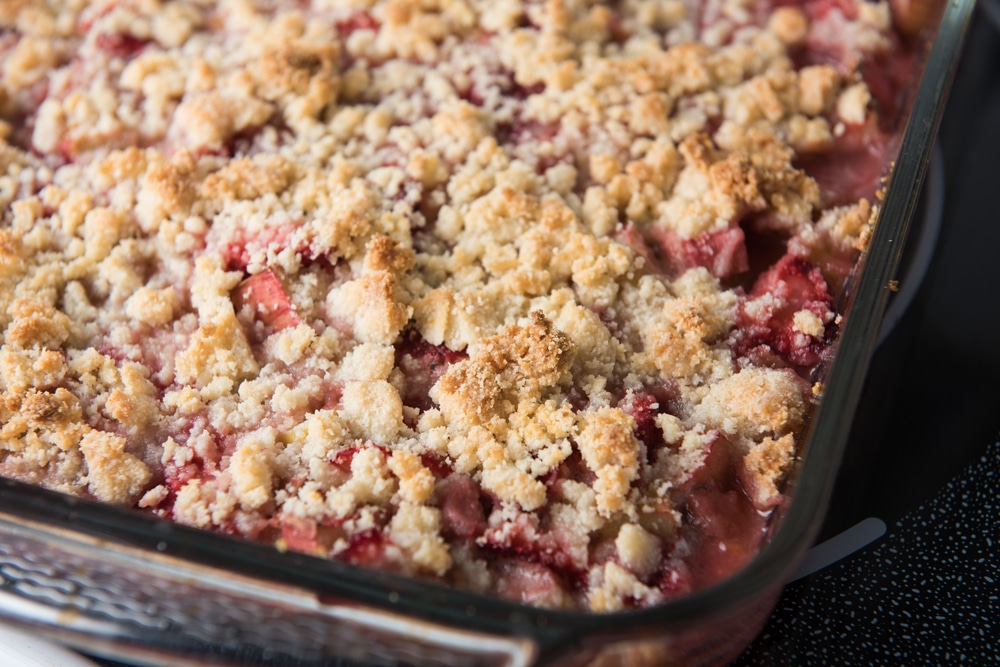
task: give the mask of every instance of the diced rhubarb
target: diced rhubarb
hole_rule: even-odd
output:
[[[291,246],[304,265],[327,259],[328,252],[303,239],[293,241],[293,233],[300,228],[298,224],[288,223],[278,226],[268,228],[253,234],[239,232],[220,248],[228,270],[246,270],[256,253],[279,252]]]
[[[357,445],[342,448],[336,451],[331,461],[332,465],[344,472],[349,472],[354,456],[360,451],[361,447]]]
[[[439,487],[441,516],[443,523],[443,532],[464,539],[476,538],[486,530],[486,520],[480,500],[479,486],[466,474],[453,474],[442,482]]]
[[[356,444],[340,448],[328,460],[331,465],[345,473],[350,472],[353,461],[356,455],[363,449],[373,448],[378,450],[383,462],[389,451],[385,447],[369,442],[362,445]]]
[[[609,35],[611,41],[617,44],[623,44],[628,41],[632,33],[626,28],[621,19],[621,16],[617,13],[612,13],[609,18],[607,27]]]
[[[336,22],[336,27],[341,38],[347,38],[354,32],[363,30],[376,31],[381,27],[379,23],[370,13],[363,11],[359,11],[352,14],[347,18]]]
[[[286,546],[291,550],[315,555],[319,548],[317,537],[318,533],[316,520],[305,519],[292,515],[288,515],[281,518],[281,537],[285,542]]]
[[[749,265],[744,232],[739,226],[735,225],[723,230],[704,233],[692,239],[684,239],[672,231],[655,229],[651,233],[653,239],[660,244],[664,258],[671,274],[678,275],[691,268],[700,266],[706,268],[718,278],[724,278],[748,271]]]
[[[642,258],[647,269],[651,271],[659,271],[663,270],[660,258],[643,236],[640,230],[633,223],[629,222],[621,225],[615,231],[613,236],[616,241],[629,247],[637,256]]]
[[[662,384],[654,386],[648,386],[636,391],[629,392],[617,405],[635,420],[634,433],[637,439],[646,444],[648,450],[652,450],[663,445],[662,433],[655,420],[660,413],[668,411],[669,403],[677,398],[677,388],[667,384]]]
[[[317,408],[332,409],[339,408],[343,392],[343,384],[338,381],[332,381],[326,378],[323,383],[324,390],[322,395],[323,399],[322,404]]]
[[[522,100],[526,99],[531,96],[542,93],[545,89],[545,84],[541,82],[526,86],[514,82],[508,94],[511,98]],[[543,128],[540,135],[544,136],[547,134],[549,140],[554,137],[558,129],[558,125],[547,125],[537,124],[539,128]]]
[[[143,50],[149,42],[127,33],[117,33],[113,34],[101,34],[96,37],[96,47],[112,56],[125,58],[129,58],[133,57]]]
[[[200,479],[203,473],[202,468],[194,462],[179,466],[170,461],[164,467],[164,472],[165,484],[170,491],[175,493],[185,486],[191,479]]]
[[[249,307],[257,319],[263,322],[267,333],[274,333],[301,323],[278,277],[269,268],[246,279],[238,285],[233,294],[234,306],[239,313],[244,307]]]
[[[551,544],[542,545],[543,536],[539,528],[537,515],[533,514],[520,513],[512,520],[508,520],[493,524],[484,534],[481,542],[485,548],[508,555],[515,555],[528,558],[532,560],[542,560],[542,552],[547,551]]]
[[[474,82],[473,84],[457,91],[460,98],[468,102],[474,106],[480,107],[484,105],[485,99],[482,94],[478,89]]]
[[[420,455],[421,462],[423,466],[431,471],[433,475],[439,479],[443,479],[451,475],[453,471],[452,467],[444,457],[432,452],[425,452]]]
[[[442,345],[434,345],[424,340],[417,332],[410,332],[396,347],[396,364],[403,372],[405,385],[401,393],[401,399],[405,405],[423,410],[429,409],[433,405],[428,392],[452,364],[467,358],[467,353],[454,351]]]
[[[519,561],[507,563],[502,567],[497,591],[500,596],[513,601],[536,606],[553,607],[563,606],[567,597],[566,587],[554,571],[539,563]]]
[[[458,91],[460,97],[475,106],[484,106],[488,95],[486,91],[491,85],[495,86],[498,81],[505,97],[520,100],[526,99],[545,90],[545,83],[538,83],[528,86],[518,84],[514,79],[512,72],[496,71],[491,73],[492,77],[487,78],[485,82],[474,81],[468,86]],[[534,121],[530,121],[526,123],[511,123],[502,129],[510,137],[514,137],[513,128],[518,128],[518,135],[530,135],[537,132],[544,135],[547,130],[542,128],[553,128]],[[554,131],[548,137],[549,141],[554,135]]]
[[[232,270],[244,270],[251,261],[251,251],[245,240],[239,239],[228,244],[223,248],[222,253],[223,259],[225,260],[227,269]]]
[[[782,0],[775,6],[796,6],[802,9],[811,27],[807,43],[793,49],[790,54],[797,69],[812,65],[832,65],[844,76],[851,74],[859,59],[859,53],[846,42],[842,33],[845,21],[855,19],[858,14],[859,1],[855,0],[808,0],[804,2],[790,2]]]
[[[484,550],[502,558],[514,558],[539,563],[558,572],[568,580],[581,575],[580,564],[574,562],[571,552],[564,547],[566,540],[559,541],[561,536],[549,530],[543,530],[538,515],[525,513],[519,514],[512,520],[495,521],[501,510],[496,510],[488,522],[489,527],[477,541]]]
[[[369,528],[351,536],[345,549],[336,554],[337,558],[346,562],[367,567],[384,568],[390,565],[387,548],[392,544],[380,528]]]
[[[832,299],[828,286],[820,270],[812,266],[804,259],[788,253],[773,267],[759,277],[749,295],[741,304],[737,314],[737,333],[734,348],[737,356],[750,358],[760,363],[774,363],[776,357],[788,364],[805,367],[819,363],[829,348],[830,318]],[[801,332],[796,327],[796,314],[800,311],[808,311],[823,323],[824,333],[818,337]]]

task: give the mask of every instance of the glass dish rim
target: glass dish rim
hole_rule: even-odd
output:
[[[422,580],[275,549],[268,545],[183,526],[129,509],[119,509],[0,477],[0,521],[18,526],[23,519],[40,526],[107,540],[111,550],[115,541],[195,564],[311,591],[320,597],[371,606],[459,628],[503,635],[531,635],[543,652],[588,632],[631,635],[654,626],[663,630],[694,626],[776,589],[791,572],[814,538],[826,507],[877,338],[879,324],[913,216],[936,132],[976,0],[947,0],[913,102],[875,230],[849,298],[849,310],[824,387],[823,396],[803,438],[805,448],[785,514],[770,539],[746,567],[724,581],[653,607],[608,613],[542,609]]]

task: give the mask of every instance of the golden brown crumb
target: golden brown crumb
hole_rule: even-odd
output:
[[[294,169],[292,164],[280,156],[261,156],[254,159],[243,158],[231,161],[223,169],[208,176],[202,185],[204,195],[210,198],[233,199],[240,200],[255,199],[267,194],[279,194],[287,188],[293,177]]]
[[[743,459],[753,483],[754,501],[760,506],[764,506],[780,497],[780,485],[791,469],[795,457],[796,445],[793,434],[787,434],[776,440],[768,437],[751,448]]]
[[[373,237],[368,246],[365,258],[365,269],[369,271],[384,271],[398,275],[412,268],[414,261],[414,254],[412,250],[403,246],[392,238],[379,234]]]
[[[509,416],[522,400],[536,400],[549,388],[561,382],[573,359],[574,347],[565,335],[552,329],[551,324],[539,311],[531,312],[531,322],[527,326],[509,325],[497,336],[482,341],[481,347],[468,360],[451,366],[432,391],[432,396],[440,403],[443,414],[451,421],[466,428],[478,425],[490,425]]]
[[[639,444],[633,434],[634,420],[619,409],[607,408],[587,415],[583,418],[578,443],[584,462],[598,476],[594,486],[599,511],[606,516],[625,509],[627,501],[627,491],[638,471],[638,456]]]
[[[808,32],[808,22],[802,10],[797,7],[779,7],[772,14],[768,22],[768,28],[786,44],[791,46],[799,44],[805,40]]]
[[[410,308],[396,299],[396,279],[389,271],[377,270],[365,274],[357,279],[346,284],[337,292],[331,292],[328,302],[332,313],[336,316],[346,317],[354,321],[354,333],[362,342],[392,343],[409,319],[411,312]]]
[[[712,386],[702,402],[695,409],[694,417],[707,425],[749,442],[757,441],[765,435],[782,435],[798,430],[804,415],[803,382],[792,371],[761,368],[747,368]]]

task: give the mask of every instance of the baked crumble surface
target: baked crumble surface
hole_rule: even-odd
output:
[[[838,326],[833,300],[878,211],[869,201],[892,145],[892,114],[907,72],[888,3],[811,3],[764,12],[760,3],[732,0],[687,6],[673,0],[627,0],[613,6],[570,0],[473,0],[162,3],[151,0],[95,3],[0,1],[0,453],[0,473],[39,485],[326,557],[423,576],[533,604],[604,611],[658,603],[719,578],[744,564],[762,539],[765,513],[778,504],[812,397],[810,371],[828,357]],[[826,169],[843,157],[852,176]]]

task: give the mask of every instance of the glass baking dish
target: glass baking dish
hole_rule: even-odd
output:
[[[600,615],[543,610],[402,577],[315,558],[166,522],[149,516],[73,498],[5,479],[0,482],[0,619],[96,654],[143,664],[330,664],[487,665],[720,665],[733,658],[760,630],[784,583],[819,529],[913,214],[947,92],[974,4],[972,0],[955,0],[948,2],[927,54],[923,77],[912,99],[912,109],[884,195],[880,216],[869,249],[850,281],[844,298],[849,310],[834,363],[822,371],[824,394],[807,428],[803,457],[789,484],[790,502],[772,523],[768,542],[745,569],[719,584],[654,608]]]

